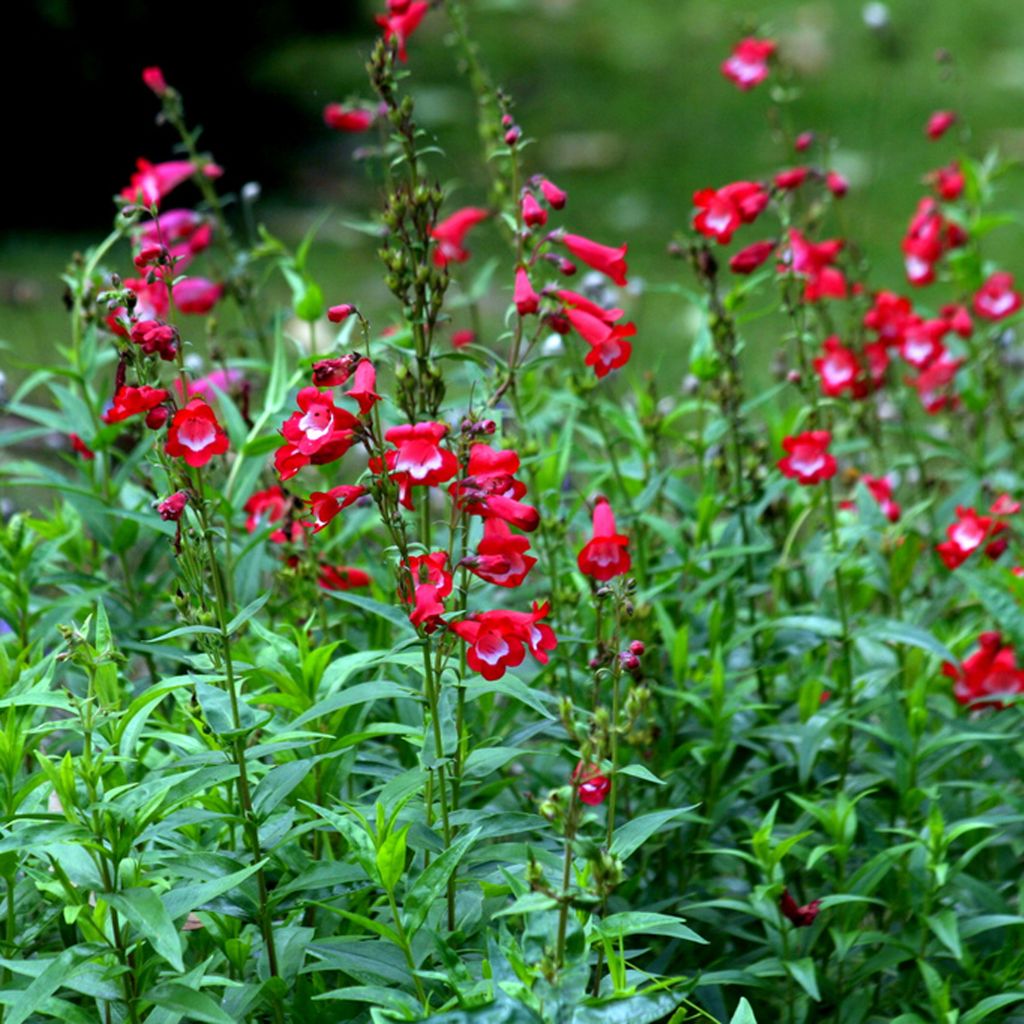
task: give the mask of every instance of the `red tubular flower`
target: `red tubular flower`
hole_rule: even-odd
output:
[[[340,323],[344,321],[356,311],[356,307],[351,304],[339,304],[329,308],[327,312],[328,320],[332,323]]]
[[[803,300],[812,304],[824,298],[845,298],[847,294],[846,280],[841,270],[833,265],[844,245],[842,240],[830,240],[813,244],[798,229],[790,228],[787,247],[781,252],[780,272],[790,271],[805,280]]]
[[[776,49],[776,43],[771,40],[748,37],[743,39],[735,45],[730,55],[721,65],[721,73],[743,91],[751,90],[766,78],[769,72],[768,62]]]
[[[324,529],[335,517],[339,512],[353,503],[368,492],[364,487],[356,485],[339,485],[326,492],[313,492],[308,501],[314,516],[313,533],[317,533]]]
[[[965,177],[958,160],[937,169],[926,176],[926,181],[932,184],[939,196],[945,201],[952,202],[960,198],[965,188]]]
[[[596,806],[602,803],[610,791],[611,783],[609,778],[602,774],[598,766],[580,761],[576,766],[570,779],[576,788],[577,794],[581,802],[589,806]]]
[[[752,223],[766,207],[770,198],[769,193],[757,182],[737,181],[717,189],[703,189],[694,193],[693,202],[698,212],[694,215],[693,224],[697,231],[721,244],[729,244],[734,232],[743,224]]]
[[[69,440],[73,450],[82,458],[87,461],[91,461],[95,459],[95,454],[81,438],[77,433],[70,433]]]
[[[996,272],[990,275],[973,299],[973,308],[977,315],[991,321],[999,321],[1015,313],[1021,308],[1022,302],[1021,294],[1013,289],[1014,281],[1012,274],[1005,272]]]
[[[172,361],[177,357],[178,333],[173,326],[154,320],[141,320],[132,328],[130,336],[132,341],[136,344],[148,355],[157,354],[165,361]]]
[[[582,236],[566,233],[561,236],[562,242],[576,258],[609,277],[616,285],[625,286],[628,269],[625,257],[629,246],[610,247],[600,244]]]
[[[628,536],[617,533],[614,515],[607,499],[602,496],[595,503],[592,516],[592,537],[578,554],[578,567],[582,573],[596,580],[603,582],[628,572],[632,566],[628,548]]]
[[[962,305],[951,304],[940,307],[940,316],[946,322],[948,330],[954,332],[960,337],[965,339],[970,338],[973,333],[974,326],[967,308]]]
[[[399,595],[403,602],[414,606],[409,616],[412,625],[430,634],[443,624],[442,616],[445,610],[443,599],[451,594],[453,579],[447,567],[448,552],[440,551],[420,556],[412,556],[402,565],[406,571],[399,576]]]
[[[867,489],[878,504],[883,514],[892,522],[898,521],[901,515],[901,507],[893,498],[893,488],[892,481],[887,477],[875,477],[864,473],[861,479]]]
[[[524,224],[530,228],[546,224],[548,217],[547,211],[541,206],[531,192],[527,191],[523,194],[521,205],[521,214]]]
[[[566,204],[567,198],[567,193],[543,177],[538,184],[545,199],[552,208],[558,210],[563,209]]]
[[[360,416],[367,416],[375,403],[381,400],[380,395],[375,392],[376,378],[375,368],[369,359],[362,359],[356,367],[352,386],[343,394],[358,403]]]
[[[431,237],[438,241],[434,251],[434,261],[437,266],[444,266],[449,262],[464,262],[469,259],[469,253],[464,246],[466,235],[472,227],[489,217],[489,210],[477,207],[467,207],[457,211],[446,219],[437,223],[431,231]]]
[[[807,486],[832,478],[836,472],[837,466],[835,458],[829,453],[828,448],[831,442],[831,433],[824,430],[815,430],[783,438],[782,447],[788,454],[778,462],[778,467],[785,476],[797,480],[799,484]]]
[[[883,290],[875,294],[872,307],[865,313],[863,324],[876,333],[879,340],[888,345],[899,345],[902,341],[905,328],[915,318],[910,300],[895,293]]]
[[[835,198],[844,198],[849,189],[849,183],[843,175],[833,169],[826,173],[825,184],[828,189]]]
[[[332,394],[311,386],[300,390],[297,397],[300,412],[293,412],[281,428],[281,433],[300,455],[310,457],[321,453],[325,448],[340,449],[332,458],[338,458],[350,447],[359,424],[356,418],[346,411],[335,407]]]
[[[218,422],[214,413],[203,399],[197,398],[190,401],[184,408],[177,411],[171,423],[165,448],[167,454],[173,457],[183,457],[189,466],[201,467],[207,464],[213,456],[226,453],[229,446],[227,435]]]
[[[172,289],[172,293],[174,304],[181,313],[202,315],[210,312],[222,296],[224,291],[223,286],[201,277],[190,277],[177,282]]]
[[[774,178],[774,183],[777,188],[787,191],[797,188],[803,184],[808,176],[809,170],[807,167],[802,166],[778,172]]]
[[[484,520],[484,533],[475,555],[464,558],[461,563],[479,578],[496,585],[510,588],[519,587],[537,560],[526,553],[530,547],[528,538],[513,533],[502,519],[489,518]]]
[[[447,424],[427,421],[415,424],[392,427],[385,432],[385,439],[396,446],[396,450],[386,454],[387,467],[394,475],[407,474],[411,485],[436,485],[449,481],[458,471],[458,460],[452,452],[439,446],[448,431]]]
[[[536,509],[519,501],[526,494],[526,485],[514,478],[520,464],[519,456],[512,450],[497,450],[486,444],[476,443],[471,446],[465,476],[451,486],[450,492],[458,507],[470,515],[499,519],[527,532],[532,532],[539,524],[539,515]]]
[[[900,355],[909,364],[918,369],[925,369],[944,355],[946,350],[941,340],[949,330],[945,320],[920,320],[915,317],[905,328],[903,339],[900,345]]]
[[[518,666],[524,659],[526,652],[521,634],[521,627],[509,619],[504,611],[499,610],[478,614],[449,625],[450,629],[467,643],[466,653],[468,666],[488,680],[500,679],[508,668]]]
[[[152,66],[143,69],[141,77],[144,84],[156,95],[161,98],[166,94],[168,87],[161,68],[157,66]]]
[[[1017,667],[1015,651],[1011,645],[1004,644],[1000,632],[986,632],[979,635],[979,649],[964,660],[960,668],[947,661],[942,666],[943,675],[954,680],[954,695],[957,701],[965,706],[980,707],[989,706],[999,709],[1006,708],[1006,699],[1024,695],[1024,672]]]
[[[372,111],[362,108],[349,107],[337,102],[330,102],[323,109],[323,120],[328,127],[337,131],[352,133],[359,133],[367,131],[372,125],[375,119],[375,115]]]
[[[284,518],[291,507],[291,500],[278,485],[274,485],[269,488],[253,493],[244,506],[244,511],[248,514],[245,525],[248,532],[252,533],[261,528],[265,523],[276,522]]]
[[[632,353],[632,344],[624,339],[635,335],[636,329],[632,323],[618,325],[609,323],[607,318],[614,313],[621,314],[621,310],[606,311],[584,300],[585,306],[566,306],[565,315],[571,325],[590,346],[590,350],[585,359],[585,364],[592,367],[600,380],[611,371],[626,364]],[[576,294],[559,292],[560,296]]]
[[[429,8],[428,0],[416,0],[406,4],[399,4],[399,10],[389,6],[389,15],[377,15],[375,21],[384,29],[384,38],[386,42],[394,37],[397,43],[399,61],[407,62],[407,41],[419,25]]]
[[[933,140],[937,140],[941,138],[956,121],[957,115],[951,111],[937,111],[930,116],[926,124],[925,132],[928,137]]]
[[[181,519],[189,500],[188,492],[178,491],[159,502],[157,506],[158,513],[163,520],[177,522]]]
[[[468,329],[461,329],[453,332],[451,338],[451,343],[454,348],[460,348],[475,343],[477,339],[475,331]]]
[[[955,358],[947,351],[943,351],[938,358],[915,378],[907,377],[904,382],[917,390],[923,409],[931,416],[948,407],[955,407],[959,400],[952,389],[956,373],[963,364],[964,360]]]
[[[540,621],[547,616],[550,610],[550,603],[533,601],[530,613],[507,610],[484,614],[486,615],[502,615],[518,630],[531,655],[542,665],[547,664],[549,660],[549,652],[557,648],[558,641],[551,627]]]
[[[867,391],[862,376],[862,368],[853,350],[842,345],[838,337],[833,335],[824,340],[824,355],[813,360],[813,365],[820,378],[822,393],[830,397],[837,397],[847,391],[855,398],[863,397]]]
[[[129,184],[119,193],[126,202],[140,202],[146,206],[158,205],[165,196],[194,175],[200,173],[210,178],[217,178],[223,173],[221,168],[215,164],[209,163],[202,164],[188,160],[180,161],[170,161],[157,164],[153,164],[144,159],[138,159],[137,170],[132,176]]]
[[[134,416],[151,411],[169,398],[168,390],[143,385],[139,387],[123,386],[116,392],[111,407],[103,414],[103,421],[108,424],[120,422]]]
[[[784,889],[779,905],[781,913],[796,927],[809,927],[813,924],[820,911],[821,899],[816,899],[805,905],[798,905],[787,889]]]
[[[514,292],[514,301],[519,317],[538,313],[540,297],[533,288],[525,268],[519,267],[516,272]]]
[[[960,227],[943,218],[933,197],[927,196],[921,199],[910,222],[902,244],[906,272],[909,282],[918,287],[934,282],[935,277],[935,266],[945,251],[964,244],[966,236]]]
[[[948,569],[954,570],[966,561],[992,535],[993,519],[989,516],[981,516],[972,508],[957,506],[956,511],[957,520],[947,528],[947,540],[937,545],[936,549]]]
[[[729,267],[735,273],[747,275],[752,273],[767,261],[775,250],[777,242],[770,240],[766,240],[753,243],[735,253],[729,260]]]
[[[348,381],[353,369],[358,365],[362,358],[358,353],[352,353],[342,357],[321,360],[314,364],[312,370],[312,378],[313,384],[319,387],[331,387],[344,385]]]
[[[362,569],[346,566],[337,566],[323,565],[320,569],[318,584],[322,589],[342,591],[370,586],[372,581],[368,573]]]

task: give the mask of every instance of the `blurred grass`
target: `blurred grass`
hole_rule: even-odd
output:
[[[744,177],[763,177],[798,160],[783,150],[767,124],[770,84],[742,94],[720,75],[718,66],[737,37],[756,29],[779,40],[783,57],[799,69],[801,94],[789,107],[794,130],[811,129],[837,139],[834,161],[853,183],[829,234],[854,233],[875,267],[874,284],[904,289],[898,242],[922,189],[921,175],[955,155],[956,142],[928,143],[922,128],[931,111],[949,106],[963,113],[975,150],[997,145],[1005,155],[1024,155],[1021,101],[1024,90],[1024,8],[991,0],[905,0],[889,5],[890,23],[883,31],[866,27],[861,2],[650,0],[625,6],[616,0],[469,0],[470,24],[495,80],[515,97],[518,120],[535,143],[526,153],[529,170],[546,172],[570,192],[570,205],[558,222],[610,244],[629,241],[631,277],[662,283],[686,273],[664,255],[673,231],[687,223],[693,189]],[[350,157],[356,141],[320,129],[323,102],[350,96],[370,97],[362,69],[373,40],[372,5],[366,5],[366,36],[355,41],[321,37],[282,47],[260,70],[261,83],[290,96],[310,125],[310,148],[295,155],[295,183],[291,195],[267,196],[259,209],[272,229],[294,242],[327,205],[333,212],[316,245],[313,266],[330,302],[355,300],[370,311],[390,309],[380,280],[372,241],[343,226],[344,220],[363,221],[377,205],[376,187]],[[23,236],[0,241],[0,338],[13,348],[0,357],[10,376],[20,376],[17,362],[47,359],[65,330],[59,275],[71,252],[91,239]],[[457,71],[441,14],[431,14],[409,45],[419,116],[446,154],[432,165],[439,179],[453,183],[452,206],[483,200],[486,179],[477,155],[473,100]],[[680,369],[690,328],[683,303],[661,293],[645,300],[636,348],[638,365],[651,365],[651,353],[667,354],[673,369]],[[1012,226],[986,240],[986,252],[1010,266],[1021,237]],[[476,261],[500,250],[500,242],[483,229],[471,239]],[[1003,205],[1020,214],[1019,174],[1003,180]],[[952,52],[954,73],[945,75],[934,57],[940,47]],[[111,166],[110,179],[115,188],[131,169]],[[274,126],[270,123],[257,145],[273,145]],[[747,228],[739,242],[763,236]],[[203,139],[216,154],[217,139]]]

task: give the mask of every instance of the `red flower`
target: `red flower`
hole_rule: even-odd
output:
[[[476,342],[476,333],[470,329],[461,329],[453,332],[451,339],[451,343],[454,348],[460,348]]]
[[[385,439],[396,446],[396,450],[386,453],[387,468],[393,474],[407,474],[411,485],[437,485],[450,480],[458,471],[458,460],[454,454],[439,445],[449,430],[446,424],[428,421],[415,424],[392,427],[385,432]]]
[[[992,515],[1001,516],[1016,514],[1021,510],[1021,503],[1012,498],[1009,494],[1004,493],[999,496],[991,506],[990,511]]]
[[[190,209],[176,209],[160,213],[157,218],[145,221],[136,226],[139,233],[136,242],[140,248],[140,255],[155,248],[160,255],[165,255],[177,273],[183,271],[197,254],[205,250],[211,244],[213,233],[212,226],[203,216]],[[166,288],[161,282],[158,287],[164,296],[162,306],[158,306],[151,315],[164,315],[166,311]],[[139,286],[146,286],[144,281],[125,281],[126,285],[139,291]],[[140,260],[136,257],[136,265]]]
[[[842,240],[830,240],[819,243],[811,243],[798,229],[789,228],[788,244],[781,254],[780,271],[791,271],[805,280],[803,297],[805,302],[814,303],[823,298],[845,298],[847,294],[846,280],[842,272],[833,265],[844,245]]]
[[[519,317],[537,313],[539,307],[540,297],[533,288],[525,268],[519,267],[516,272],[514,292],[514,301]]]
[[[218,422],[214,413],[203,399],[197,398],[190,401],[184,408],[177,411],[171,423],[165,448],[167,454],[173,457],[183,457],[189,466],[200,467],[206,465],[213,456],[226,453],[229,446],[228,437]]]
[[[1022,302],[1021,294],[1013,289],[1013,276],[1007,272],[996,272],[990,275],[973,299],[973,307],[977,315],[992,321],[998,321],[1015,313],[1021,308]]]
[[[343,322],[356,311],[356,307],[351,304],[340,304],[328,308],[327,312],[328,320],[332,323],[339,323]]]
[[[596,580],[603,582],[628,572],[632,566],[628,548],[628,536],[617,533],[614,515],[606,498],[599,496],[594,507],[592,517],[592,537],[578,554],[578,567],[582,573]]]
[[[962,305],[949,304],[941,307],[940,315],[946,322],[948,330],[953,332],[962,338],[969,338],[973,333],[974,326],[967,308]]]
[[[880,291],[875,295],[872,307],[866,312],[863,322],[865,326],[876,332],[880,341],[890,345],[897,345],[901,343],[906,326],[915,318],[910,300],[889,291]]]
[[[312,372],[312,382],[319,387],[331,387],[344,385],[348,380],[354,367],[361,361],[362,357],[357,353],[352,353],[342,357],[320,360],[313,365]]]
[[[954,570],[966,561],[993,534],[993,519],[988,516],[979,516],[974,509],[957,506],[956,511],[957,520],[947,528],[947,540],[937,545],[936,549],[948,569]],[[1007,524],[1003,523],[1000,528],[1005,529]]]
[[[95,454],[81,438],[77,433],[70,433],[69,440],[73,450],[86,461],[91,461],[95,458]]]
[[[809,927],[813,924],[820,911],[821,899],[816,899],[805,905],[798,905],[787,889],[784,889],[779,903],[780,911],[795,927]]]
[[[833,335],[824,340],[824,355],[813,360],[813,365],[820,377],[822,393],[835,398],[847,390],[855,398],[863,397],[866,391],[862,376],[862,368],[853,350],[843,346],[838,337]]]
[[[210,178],[217,178],[223,173],[221,168],[215,164],[209,163],[202,164],[188,160],[171,161],[155,164],[140,158],[137,162],[137,171],[132,175],[129,185],[122,189],[120,196],[127,202],[140,202],[146,206],[158,205],[163,198],[179,185],[195,175],[200,173]]]
[[[465,238],[469,230],[489,216],[489,210],[477,207],[467,207],[457,211],[446,219],[437,223],[431,231],[431,235],[438,243],[434,251],[434,261],[437,266],[444,266],[449,262],[466,262],[470,254],[464,247]]]
[[[887,477],[876,477],[865,474],[860,478],[872,496],[879,505],[882,512],[892,523],[898,521],[901,515],[901,507],[893,498],[893,489],[891,480]]]
[[[405,603],[415,605],[409,617],[412,624],[417,628],[421,627],[429,634],[443,624],[442,616],[445,610],[443,601],[451,592],[453,583],[452,576],[447,569],[448,552],[440,551],[421,556],[411,556],[403,566],[406,571],[399,577],[399,595]]]
[[[933,415],[947,407],[954,407],[958,402],[958,398],[951,389],[957,371],[963,364],[964,360],[955,358],[947,351],[943,351],[938,358],[915,378],[906,377],[906,383],[917,390],[923,407],[929,415]]]
[[[372,581],[368,573],[361,569],[352,567],[323,565],[320,569],[318,584],[322,589],[342,591],[370,586]]]
[[[173,326],[154,320],[140,320],[131,330],[130,338],[136,344],[148,355],[159,354],[160,358],[166,361],[172,361],[176,358],[178,343],[178,333]]]
[[[775,41],[746,37],[735,45],[731,54],[721,65],[721,73],[743,91],[751,90],[766,78],[769,72],[768,61],[776,49]]]
[[[729,267],[733,272],[746,275],[751,273],[762,265],[770,258],[776,247],[776,241],[767,240],[753,243],[733,255],[729,261]]]
[[[811,485],[831,478],[835,475],[837,467],[835,458],[829,453],[828,448],[831,442],[831,433],[824,430],[815,430],[783,438],[782,447],[788,454],[778,462],[778,467],[786,477],[796,479],[800,485]]]
[[[693,201],[698,210],[693,219],[695,229],[707,237],[715,239],[719,244],[728,244],[734,232],[743,224],[752,223],[766,207],[770,198],[769,194],[758,182],[738,181],[716,189],[703,189],[694,193]]]
[[[267,489],[253,493],[244,506],[244,511],[248,513],[246,524],[246,530],[251,533],[261,528],[265,522],[276,522],[284,518],[291,506],[291,500],[279,486],[275,485]],[[284,533],[279,530],[270,536],[273,541],[279,543],[285,539]]]
[[[359,133],[367,131],[372,125],[375,119],[374,112],[365,109],[349,107],[337,102],[331,102],[324,107],[323,118],[326,125],[330,128],[341,132]]]
[[[140,387],[123,386],[119,388],[114,397],[112,406],[103,414],[103,421],[108,424],[120,422],[134,416],[149,412],[169,399],[169,391],[144,385]]]
[[[189,500],[188,492],[178,491],[158,503],[157,510],[162,520],[178,522],[183,514]]]
[[[903,339],[900,345],[900,355],[909,364],[918,369],[924,369],[941,358],[946,351],[942,339],[948,331],[948,326],[945,320],[920,320],[916,316],[905,328]]]
[[[520,631],[530,653],[541,665],[549,662],[548,652],[556,650],[558,641],[551,627],[541,622],[550,612],[550,603],[534,601],[530,613],[507,610],[484,614],[488,615],[502,615]]]
[[[496,518],[489,518],[484,520],[484,533],[475,555],[465,557],[461,563],[481,579],[499,586],[512,588],[520,586],[537,560],[526,554],[530,547],[528,538],[512,533],[504,521]]]
[[[829,170],[825,177],[825,185],[835,198],[844,198],[849,189],[849,183],[843,175],[834,170]]]
[[[1001,709],[1006,706],[1003,699],[1024,695],[1024,673],[1017,667],[1015,651],[1011,645],[1004,644],[999,632],[986,632],[979,635],[979,649],[963,661],[961,668],[946,661],[942,667],[943,674],[954,680],[954,696],[959,703],[973,707],[990,706]]]
[[[345,392],[345,396],[356,401],[359,406],[359,416],[367,416],[375,403],[381,400],[380,395],[375,392],[376,378],[375,368],[369,359],[362,359],[356,367],[352,386]]]
[[[951,202],[959,199],[965,189],[965,177],[958,161],[954,161],[950,164],[939,168],[927,175],[925,179],[934,186],[936,191],[942,199]]]
[[[925,132],[930,139],[937,140],[941,138],[956,121],[957,116],[954,112],[948,111],[937,111],[930,116],[926,125]]]
[[[802,185],[806,180],[809,170],[807,167],[802,166],[781,171],[776,174],[774,178],[774,183],[777,188],[788,191],[796,188]]]
[[[538,202],[531,192],[525,190],[521,203],[521,214],[523,222],[527,227],[543,226],[547,222],[548,214]]]
[[[525,650],[518,626],[510,621],[502,610],[478,614],[449,625],[450,629],[467,643],[466,653],[468,666],[488,680],[500,679],[508,668],[518,666],[524,660]]]
[[[561,236],[562,242],[574,256],[595,270],[606,275],[617,285],[625,286],[628,269],[625,258],[628,246],[612,247],[606,246],[579,235],[566,233]]]
[[[514,476],[520,465],[519,455],[513,450],[497,450],[486,444],[476,443],[471,446],[465,476],[451,486],[450,492],[457,505],[468,514],[500,519],[527,532],[532,532],[539,525],[539,515],[536,509],[519,501],[526,494],[526,486]]]
[[[578,301],[583,298],[571,292],[559,292],[559,296],[572,296],[576,305],[565,307],[565,315],[571,325],[590,346],[590,350],[584,361],[586,365],[593,367],[598,379],[605,377],[610,371],[626,364],[632,353],[632,344],[624,339],[635,335],[636,331],[634,324],[613,324],[608,321],[613,314],[621,315],[621,310],[604,310],[584,299],[582,306]]]
[[[384,38],[387,43],[393,36],[397,43],[399,59],[403,62],[407,61],[407,51],[406,42],[416,29],[429,9],[428,0],[417,0],[406,4],[399,4],[398,10],[391,6],[388,15],[378,15],[375,20],[384,30]]]
[[[553,209],[560,210],[564,208],[567,200],[567,193],[546,179],[542,178],[538,184],[545,199]]]
[[[143,69],[141,77],[144,84],[150,89],[159,97],[163,97],[167,91],[168,87],[161,68],[157,66],[153,66]]]
[[[579,761],[572,774],[571,778],[581,802],[589,806],[595,806],[602,803],[610,791],[611,783],[608,777],[602,774],[598,766]]]
[[[322,453],[325,448],[335,452],[331,458],[338,458],[350,447],[359,424],[357,419],[346,411],[335,407],[332,394],[311,386],[300,389],[297,398],[300,411],[292,413],[282,425],[281,432],[285,439],[302,456],[310,457]]]
[[[935,265],[944,253],[965,243],[966,235],[959,226],[945,219],[941,214],[934,199],[928,196],[921,198],[902,243],[906,271],[909,282],[917,287],[931,283],[935,278]]]
[[[313,532],[317,533],[324,529],[339,512],[353,503],[368,492],[364,487],[356,485],[339,485],[326,492],[313,492],[308,501],[314,516]]]
[[[180,312],[187,314],[197,314],[201,315],[209,313],[222,296],[224,290],[223,286],[201,277],[189,277],[178,282],[173,286],[172,293],[174,303]]]

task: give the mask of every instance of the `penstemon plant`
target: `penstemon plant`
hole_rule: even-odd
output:
[[[984,239],[1007,221],[992,209],[1005,163],[963,153],[931,174],[901,244],[910,297],[875,285],[866,251],[841,231],[840,205],[855,201],[828,136],[795,130],[801,87],[771,38],[743,38],[720,69],[735,88],[764,97],[773,138],[805,164],[695,191],[693,221],[670,244],[687,277],[651,286],[680,297],[698,323],[682,388],[653,372],[656,325],[639,340],[625,246],[594,241],[566,192],[538,167],[509,93],[495,86],[460,0],[388,0],[367,65],[368,98],[327,104],[326,127],[363,138],[380,197],[372,232],[389,301],[339,293],[310,270],[315,231],[293,248],[257,223],[254,191],[228,196],[178,93],[156,67],[142,73],[178,152],[138,168],[119,195],[112,234],[68,266],[69,337],[56,366],[35,367],[8,401],[8,448],[63,434],[62,459],[8,459],[0,473],[25,499],[0,529],[1,1021],[140,1022],[432,1021],[441,1024],[651,1024],[657,1021],[970,1023],[1024,1019],[1020,854],[1024,836],[1018,647],[1024,640],[1019,537],[1016,321],[1023,302],[1010,273],[986,261]],[[423,20],[442,20],[476,106],[482,155],[477,206],[437,179],[437,146],[418,114],[412,73]],[[760,338],[774,339],[775,384],[758,391]],[[503,257],[480,264],[470,249],[485,231],[500,237]],[[940,110],[925,129],[942,146],[962,122]],[[764,236],[721,256],[751,224]],[[194,207],[169,205],[189,185],[200,193]]]

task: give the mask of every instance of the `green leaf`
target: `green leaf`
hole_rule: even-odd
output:
[[[961,1017],[959,1024],[977,1024],[997,1010],[1014,1003],[1024,1001],[1024,991],[1015,991],[990,996],[983,999]]]
[[[816,976],[814,960],[808,957],[793,961],[784,961],[783,966],[791,976],[814,1001],[820,1001],[820,996]]]
[[[382,884],[388,892],[393,892],[405,871],[406,859],[406,837],[410,826],[406,825],[398,831],[391,832],[378,849],[376,855],[376,863]]]
[[[698,805],[691,805],[683,808],[654,812],[634,819],[617,828],[614,833],[611,846],[611,855],[626,859],[653,835],[668,824],[682,819]]]
[[[665,781],[659,778],[643,765],[629,765],[618,769],[618,774],[631,776],[639,779],[659,785],[666,785]]]
[[[612,939],[634,934],[650,934],[668,936],[704,944],[707,940],[685,926],[679,918],[664,914],[648,912],[625,912],[611,915],[599,921],[595,930],[598,935]]]
[[[191,881],[164,894],[162,898],[169,917],[173,920],[178,919],[236,888],[268,862],[264,859],[235,872],[205,881],[197,882]]]
[[[133,888],[110,894],[105,894],[105,899],[138,931],[150,942],[156,952],[181,973],[185,971],[179,934],[164,904],[154,890],[147,888]]]
[[[660,1021],[675,1010],[681,1001],[681,997],[667,992],[656,994],[646,994],[611,1000],[603,1003],[580,1006],[572,1016],[572,1024],[652,1024],[656,1021]]]
[[[298,729],[312,721],[347,707],[382,699],[419,699],[419,695],[408,689],[390,681],[382,680],[358,684],[322,700],[292,722],[292,729]]]
[[[477,839],[478,830],[474,829],[461,837],[435,859],[431,863],[418,877],[406,894],[403,903],[403,913],[406,931],[410,940],[424,922],[431,906],[446,889],[449,878],[466,852]]]
[[[911,624],[895,620],[883,620],[857,629],[855,638],[917,647],[956,665],[959,659],[943,644],[927,631]]]
[[[962,958],[962,950],[959,933],[956,913],[953,909],[948,909],[932,915],[925,918],[929,928],[939,940],[953,955],[959,962]]]
[[[741,998],[733,1015],[730,1019],[729,1024],[757,1024],[756,1018],[746,998]]]
[[[42,973],[35,978],[27,988],[17,994],[10,1004],[3,1018],[5,1024],[23,1024],[39,1007],[42,1002],[50,997],[67,979],[72,972],[79,955],[75,949],[67,949],[51,961]]]
[[[172,982],[160,985],[146,993],[146,997],[156,1005],[181,1015],[187,1020],[202,1022],[202,1024],[236,1024],[235,1018],[228,1014],[208,995],[200,990]]]
[[[276,765],[260,780],[253,794],[253,809],[257,816],[262,818],[274,810],[286,796],[299,786],[310,773],[314,763],[313,759],[304,759]]]
[[[226,628],[226,632],[229,636],[237,631],[240,627],[257,613],[267,602],[272,594],[272,590],[268,590],[251,602],[230,621]]]

